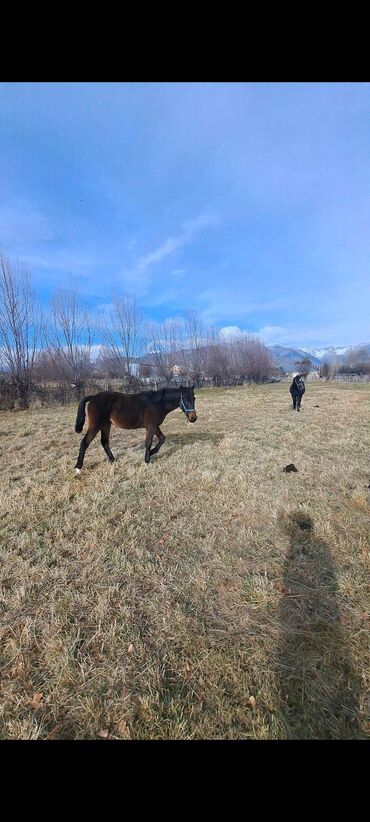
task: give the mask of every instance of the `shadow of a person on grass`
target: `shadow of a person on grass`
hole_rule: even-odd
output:
[[[280,522],[290,539],[290,544],[284,565],[283,582],[281,586],[282,596],[279,616],[281,635],[277,656],[277,683],[280,694],[280,708],[276,717],[282,725],[282,733],[286,739],[345,739],[364,738],[358,718],[361,683],[346,646],[345,631],[342,623],[337,598],[338,589],[335,572],[329,549],[325,542],[316,537],[312,518],[298,511],[280,516]]]

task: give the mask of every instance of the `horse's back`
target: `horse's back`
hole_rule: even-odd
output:
[[[116,400],[120,397],[126,396],[118,392],[108,391],[103,391],[96,394],[90,399],[89,404],[89,409],[99,409],[100,412],[112,407]]]

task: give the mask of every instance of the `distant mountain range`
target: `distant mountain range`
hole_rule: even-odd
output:
[[[338,364],[342,364],[347,356],[353,351],[359,350],[366,351],[370,359],[370,342],[353,346],[318,348],[309,347],[293,348],[286,346],[271,344],[267,345],[274,357],[277,364],[286,370],[294,370],[295,362],[308,357],[311,361],[313,365],[319,365],[325,361],[332,362],[334,359]]]

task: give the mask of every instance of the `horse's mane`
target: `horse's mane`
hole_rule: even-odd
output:
[[[139,392],[138,396],[149,401],[157,403],[161,402],[164,398],[165,394],[177,391],[180,389],[173,387],[165,387],[156,391],[146,390],[148,391]]]

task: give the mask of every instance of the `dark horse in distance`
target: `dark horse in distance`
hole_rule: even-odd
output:
[[[290,392],[292,397],[293,403],[293,409],[295,409],[299,412],[303,395],[305,392],[305,386],[304,381],[300,373],[294,377],[294,378],[292,383],[290,387]]]
[[[83,463],[86,450],[99,431],[101,432],[101,443],[111,463],[115,459],[109,447],[109,436],[112,423],[120,428],[127,429],[146,428],[145,449],[145,462],[149,463],[152,455],[158,452],[165,441],[165,437],[159,427],[169,413],[180,407],[190,422],[195,422],[197,418],[195,407],[194,387],[188,388],[180,386],[179,388],[167,388],[157,391],[145,391],[135,394],[125,394],[118,392],[106,391],[86,397],[79,403],[75,427],[77,434],[82,431],[85,420],[85,405],[89,402],[87,413],[88,417],[88,430],[81,443],[77,462],[75,467],[76,473],[80,473]],[[154,435],[158,438],[158,442],[154,448],[151,448]]]

